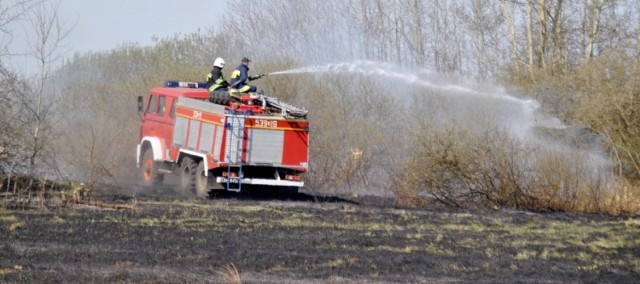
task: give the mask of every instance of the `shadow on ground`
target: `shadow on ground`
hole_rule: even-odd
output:
[[[247,200],[258,201],[288,201],[305,202],[328,203],[345,203],[357,205],[359,202],[347,199],[337,196],[333,196],[317,195],[300,192],[281,192],[259,191],[243,191],[239,192],[221,191],[214,191],[210,194],[209,198],[214,200],[219,199]]]
[[[157,188],[144,188],[137,185],[103,186],[97,189],[92,193],[93,197],[104,201],[113,202],[130,202],[135,199],[140,200],[193,199],[199,199],[203,201],[226,200],[249,201],[287,201],[298,202],[321,203],[342,203],[356,205],[363,204],[356,198],[347,198],[339,195],[323,194],[318,194],[307,192],[297,192],[282,190],[275,190],[255,189],[243,190],[238,192],[221,190],[214,190],[210,191],[209,196],[205,199],[198,198],[192,193],[181,192],[177,189],[177,185],[170,184],[166,184]],[[377,197],[365,197],[366,201],[377,200]],[[380,200],[389,200],[384,198],[380,198]]]

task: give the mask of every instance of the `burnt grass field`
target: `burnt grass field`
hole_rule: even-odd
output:
[[[38,206],[26,209],[7,206],[0,211],[0,282],[53,283],[121,283],[228,283],[240,279],[242,283],[445,283],[450,282],[523,283],[638,283],[640,279],[640,218],[618,218],[596,215],[498,210],[467,211],[433,207],[425,209],[398,209],[391,199],[367,197],[320,197],[305,193],[281,195],[220,194],[206,201],[164,192],[143,192],[120,188],[94,189],[91,202]]]

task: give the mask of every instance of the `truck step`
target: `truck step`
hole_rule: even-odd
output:
[[[227,189],[225,190],[232,192],[236,192],[236,193],[241,191],[241,189],[239,188],[235,188],[227,187]]]

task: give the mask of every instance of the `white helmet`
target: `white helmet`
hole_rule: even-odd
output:
[[[213,65],[216,67],[223,68],[225,64],[225,61],[221,58],[216,58]]]

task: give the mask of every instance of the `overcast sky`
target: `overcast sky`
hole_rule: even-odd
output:
[[[161,38],[181,34],[187,34],[213,26],[219,26],[225,7],[225,0],[61,0],[60,11],[60,19],[70,27],[74,26],[72,32],[66,39],[65,44],[66,56],[72,56],[75,52],[98,51],[104,51],[112,49],[125,42],[134,42],[144,46],[152,43],[151,39],[154,35]],[[9,59],[9,67],[16,71],[26,74],[34,73],[37,69],[34,61],[27,57]],[[13,39],[9,50],[14,53],[22,53],[27,47],[24,28],[17,24],[13,29]]]

